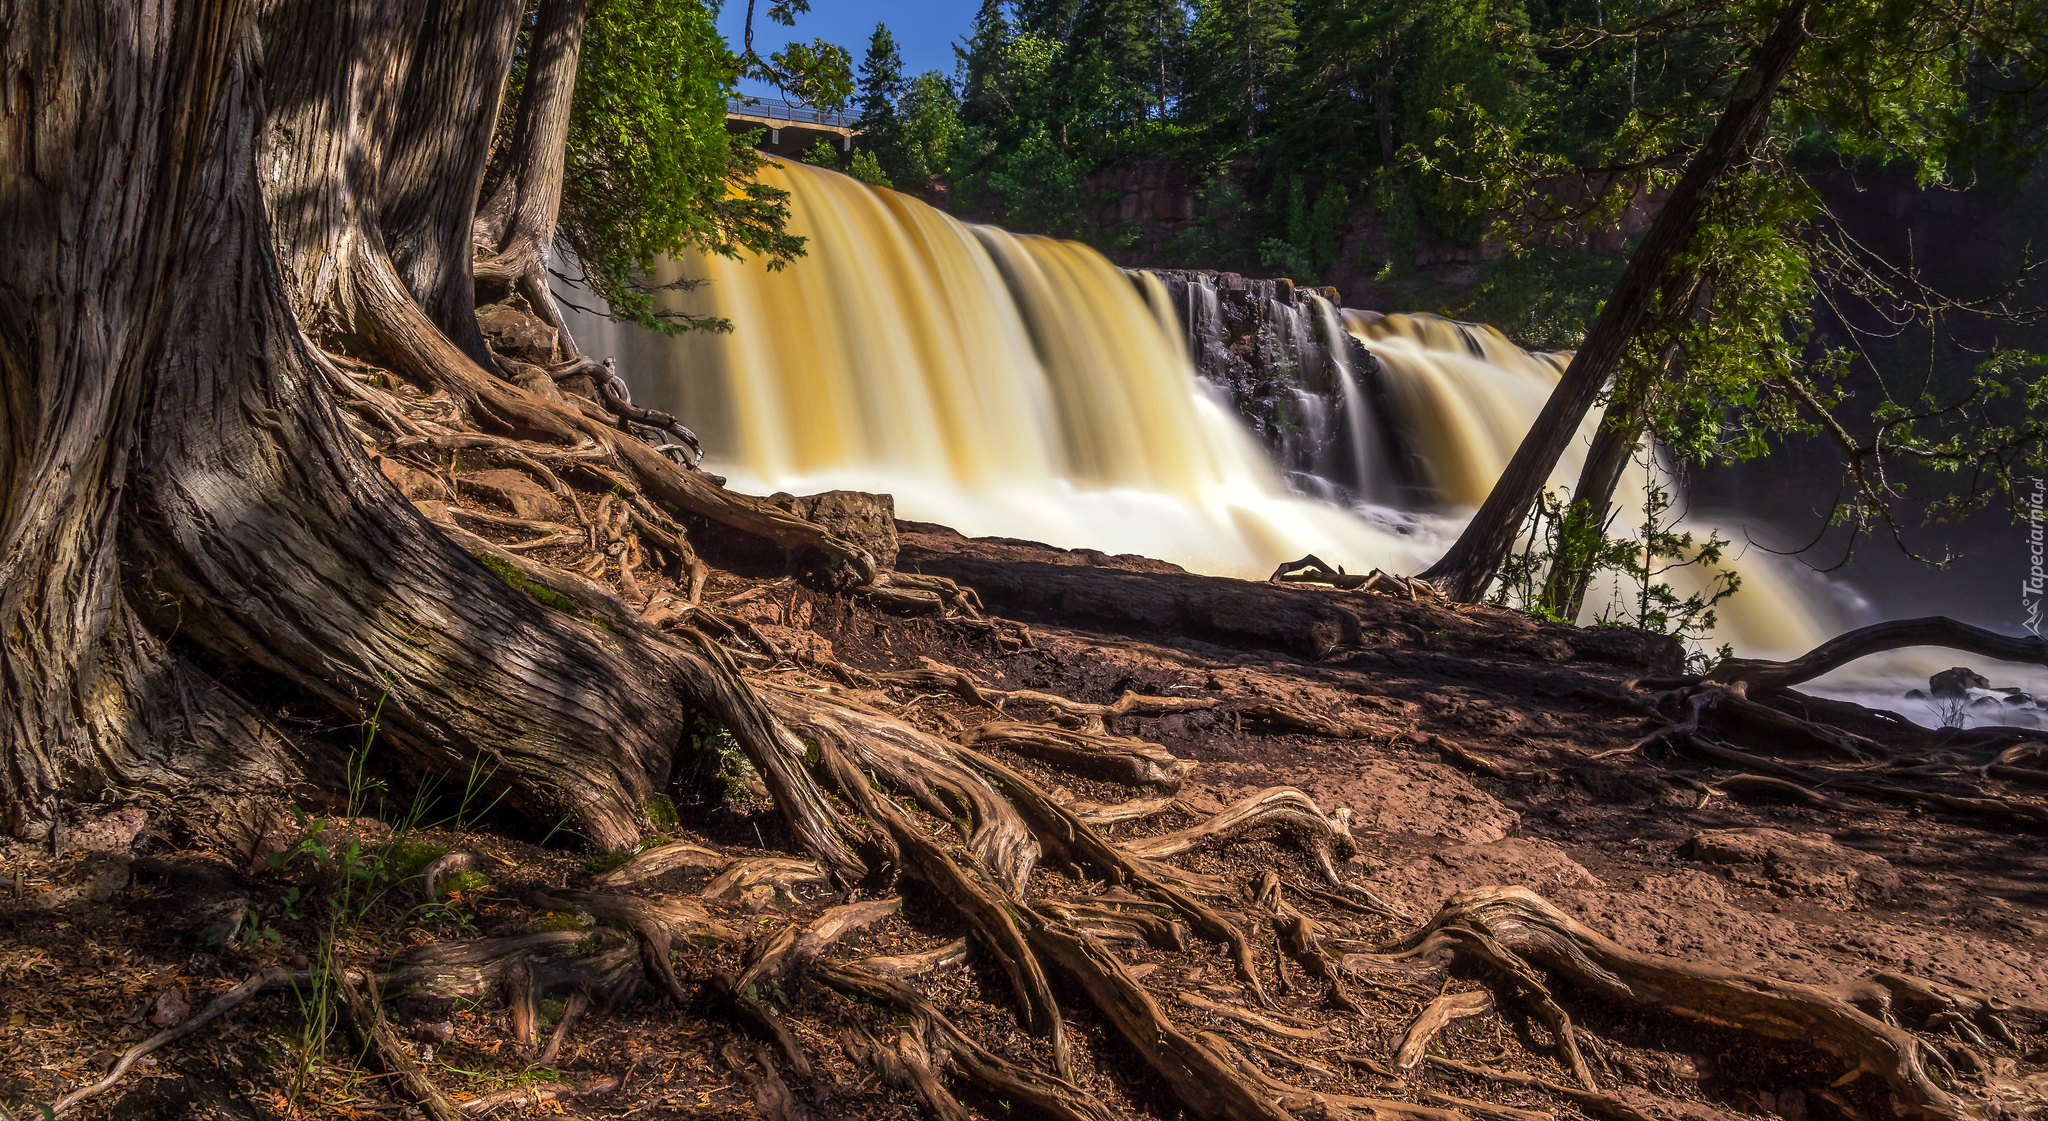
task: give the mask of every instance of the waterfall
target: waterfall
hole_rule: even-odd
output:
[[[765,168],[763,181],[791,192],[791,231],[806,237],[806,255],[782,270],[708,254],[659,263],[654,281],[706,281],[663,297],[674,310],[729,319],[733,330],[670,338],[576,314],[569,325],[591,355],[616,354],[638,402],[678,414],[706,440],[707,464],[741,490],[807,492],[837,488],[891,492],[902,517],[947,524],[969,535],[1024,537],[1063,547],[1148,555],[1211,574],[1263,578],[1277,563],[1312,552],[1353,571],[1417,572],[1442,552],[1504,465],[1563,369],[1557,356],[1525,353],[1494,331],[1428,316],[1380,316],[1335,308],[1325,294],[1278,281],[1242,281],[1220,293],[1208,274],[1125,273],[1087,246],[962,223],[909,197],[791,161]],[[1754,654],[1805,649],[1822,634],[1787,577],[1745,558],[1743,591],[1724,605],[1722,635]],[[1581,440],[1552,481],[1575,481]]]

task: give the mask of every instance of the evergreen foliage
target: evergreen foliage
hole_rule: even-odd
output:
[[[742,63],[716,30],[712,12],[699,0],[590,0],[567,138],[561,226],[593,290],[619,318],[669,332],[686,326],[656,314],[655,293],[641,282],[657,256],[691,248],[727,255],[759,254],[774,268],[801,252],[803,239],[786,233],[786,193],[754,181],[762,160],[754,136],[728,133],[725,103]]]

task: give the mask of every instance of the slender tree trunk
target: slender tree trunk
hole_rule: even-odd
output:
[[[1603,543],[1620,477],[1642,437],[1642,419],[1638,410],[1624,406],[1620,413],[1611,404],[1590,448],[1560,530],[1560,544],[1539,601],[1558,618],[1576,620],[1584,605],[1584,600],[1594,572],[1594,558]]]
[[[422,24],[397,123],[397,132],[380,189],[385,241],[402,282],[439,329],[482,365],[493,362],[476,325],[471,227],[507,83],[522,0],[433,0]]]
[[[496,254],[477,264],[477,279],[488,287],[518,288],[537,312],[553,326],[562,326],[545,283],[545,264],[558,225],[567,139],[586,11],[586,0],[543,0],[534,32],[528,72],[507,169],[477,221],[478,242]]]
[[[1663,315],[1674,322],[1673,334],[1653,365],[1642,370],[1622,369],[1574,487],[1560,538],[1563,543],[1546,579],[1540,602],[1558,617],[1574,621],[1581,611],[1594,570],[1595,553],[1602,547],[1620,477],[1643,437],[1652,390],[1649,379],[1656,372],[1667,378],[1675,377],[1679,350],[1677,321],[1699,314],[1708,288],[1699,277],[1672,276],[1663,296]]]
[[[1746,67],[1716,127],[1686,169],[1607,300],[1593,328],[1484,504],[1446,555],[1423,574],[1453,599],[1472,603],[1480,599],[1509,550],[1551,470],[1602,389],[1619,369],[1630,345],[1652,309],[1667,272],[1696,229],[1716,183],[1742,160],[1767,122],[1776,89],[1809,37],[1806,0],[1793,0]]]

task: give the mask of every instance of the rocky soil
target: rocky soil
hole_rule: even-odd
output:
[[[704,594],[781,657],[754,656],[760,672],[869,674],[854,692],[931,732],[972,741],[976,727],[1045,710],[1028,692],[1111,706],[1126,694],[1219,702],[1185,711],[1101,715],[1099,732],[1142,740],[1194,764],[1163,812],[1102,829],[1118,843],[1174,835],[1261,791],[1290,786],[1348,827],[1356,852],[1337,852],[1347,903],[1318,913],[1328,942],[1361,952],[1394,943],[1468,888],[1522,886],[1627,950],[1821,985],[1891,970],[2021,1005],[2048,1006],[2048,825],[1949,804],[1848,795],[1802,798],[1642,740],[1660,726],[1628,693],[1629,682],[1677,671],[1676,647],[1650,635],[1539,624],[1508,610],[1192,576],[1160,562],[959,535],[909,522],[856,529],[892,541],[899,571],[951,578],[978,591],[991,618],[973,621],[792,579],[750,557],[721,561]],[[197,1009],[254,970],[411,960],[475,936],[619,938],[600,917],[534,900],[604,882],[620,868],[447,788],[415,801],[404,775],[376,773],[362,802],[273,821],[253,852],[200,851],[156,830],[140,807],[93,808],[39,843],[6,848],[0,944],[0,1101],[26,1115],[102,1074],[122,1050]],[[1886,1118],[1886,1100],[1822,1053],[1560,988],[1607,1099],[1574,1098],[1530,1010],[1495,1011],[1465,966],[1426,982],[1378,976],[1349,983],[1350,1010],[1265,941],[1260,962],[1275,1005],[1249,1014],[1232,1001],[1230,957],[1172,922],[1116,952],[1180,1023],[1225,1035],[1269,1074],[1485,1121],[1587,1116]],[[909,1021],[809,982],[791,982],[778,1015],[811,1060],[803,1073],[772,1057],[773,1039],[744,1028],[719,980],[746,964],[744,930],[840,902],[820,884],[723,885],[710,866],[680,862],[651,882],[686,887],[729,938],[676,949],[680,1002],[645,984],[588,1011],[551,999],[522,1014],[493,983],[457,996],[388,994],[395,1033],[465,1116],[896,1118],[956,1106],[959,1116],[1007,1117],[1018,1103],[981,1093],[927,1094],[890,1041]],[[121,1085],[68,1117],[414,1116],[420,1108],[383,1076],[364,1075],[344,1032],[309,1057],[302,991],[271,991],[140,1064]],[[684,776],[662,853],[697,843],[740,858],[788,855],[783,826],[748,773]],[[1946,1064],[1994,1088],[2006,1117],[2048,1116],[2048,1040],[2019,1018],[2014,1039],[1991,1046],[1969,1022],[1941,1032]],[[1112,1029],[1077,1009],[1073,1080],[1117,1116],[1176,1118],[1184,1109]],[[1014,1062],[1042,1061],[997,972],[971,958],[920,983],[926,999]],[[1274,871],[1297,899],[1320,899],[1313,853],[1269,830],[1188,855],[1187,874],[1249,884]],[[957,930],[906,882],[900,912],[840,945],[840,955],[946,955]],[[356,895],[356,918],[338,930],[312,898],[333,893],[350,844],[412,862]],[[1116,782],[1048,767],[1022,750],[989,749],[1075,807],[1129,797]],[[1447,991],[1490,1010],[1454,1020],[1428,1047],[1429,1062],[1399,1067],[1404,1032]],[[524,519],[549,513],[518,479],[474,476],[467,496]],[[455,850],[475,855],[473,878],[421,885],[419,875]],[[2023,780],[1981,780],[2010,807],[2043,804]],[[810,501],[807,516],[874,522],[873,509]],[[999,712],[933,667],[1012,694]],[[1078,879],[1048,870],[1041,892],[1085,890]],[[1478,1077],[1465,1068],[1518,1072],[1523,1084]]]

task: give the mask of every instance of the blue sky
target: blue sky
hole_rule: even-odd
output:
[[[898,41],[907,76],[934,69],[950,76],[955,68],[951,44],[968,36],[978,0],[812,0],[812,10],[789,29],[765,19],[766,0],[757,0],[755,24],[756,45],[764,55],[792,39],[804,41],[819,37],[847,48],[857,68],[877,21],[886,23]],[[718,22],[721,31],[736,48],[740,43],[747,7],[746,0],[725,0]],[[772,95],[772,88],[748,86],[747,92]]]

